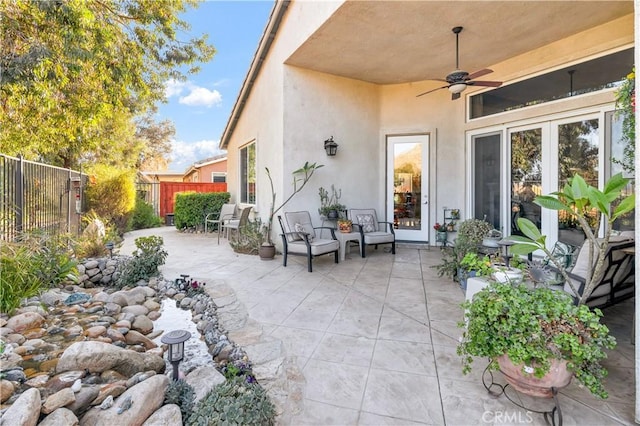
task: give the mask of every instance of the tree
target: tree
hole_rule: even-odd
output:
[[[185,40],[180,39],[190,26],[177,16],[189,7],[197,7],[198,0],[72,0],[58,1],[16,0],[3,3],[0,12],[0,66],[2,73],[0,84],[0,151],[10,155],[21,154],[29,159],[43,159],[64,167],[75,167],[83,160],[99,158],[105,161],[118,163],[125,159],[127,164],[136,165],[145,150],[143,138],[136,134],[135,119],[153,111],[157,102],[165,101],[164,83],[171,78],[184,81],[186,76],[199,70],[197,64],[210,61],[216,50],[207,43],[207,36]]]
[[[175,128],[172,122],[168,120],[164,120],[160,122],[156,122],[151,115],[147,115],[138,121],[137,126],[136,137],[143,141],[144,147],[138,158],[137,168],[141,170],[165,170],[169,162],[165,159],[171,151],[171,140],[175,134]]]

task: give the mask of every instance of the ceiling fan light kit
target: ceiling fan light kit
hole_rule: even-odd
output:
[[[459,63],[459,34],[464,28],[460,26],[456,26],[452,30],[456,37],[456,69],[445,77],[444,81],[449,84],[420,94],[417,97],[442,89],[448,89],[451,94],[452,92],[452,100],[458,99],[467,86],[476,85],[474,86],[494,87],[498,87],[502,85],[502,82],[496,81],[475,81],[472,79],[494,72],[490,69],[482,69],[470,74],[466,71],[460,70]]]

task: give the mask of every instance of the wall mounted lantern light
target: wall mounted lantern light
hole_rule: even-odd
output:
[[[178,366],[184,355],[184,342],[188,340],[191,336],[190,332],[183,330],[174,330],[161,337],[161,342],[169,345],[168,358],[169,362],[172,364],[173,370],[173,380],[177,382],[179,374],[178,371]]]
[[[337,150],[338,144],[333,140],[333,136],[330,137],[330,138],[324,141],[324,148],[326,152],[327,156],[335,156],[337,152]]]

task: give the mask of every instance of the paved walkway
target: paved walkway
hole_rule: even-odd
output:
[[[438,277],[432,266],[440,261],[440,251],[436,248],[426,250],[399,246],[395,257],[381,249],[368,251],[367,259],[360,258],[355,248],[341,264],[333,264],[333,257],[314,259],[314,273],[307,273],[305,257],[290,256],[289,267],[283,267],[281,255],[272,261],[261,261],[258,257],[234,253],[224,238],[217,246],[215,235],[181,234],[171,226],[128,233],[120,253],[131,254],[135,237],[146,235],[162,235],[169,256],[161,271],[168,280],[186,272],[197,280],[223,280],[232,288],[252,319],[258,322],[264,334],[282,341],[288,357],[297,365],[304,376],[303,403],[299,412],[287,413],[286,422],[293,425],[420,425],[545,424],[543,416],[517,407],[503,397],[491,398],[481,383],[483,363],[478,361],[471,375],[463,376],[455,349],[461,332],[455,325],[462,317],[463,292],[451,280]],[[606,321],[618,339],[618,348],[607,359],[609,400],[598,400],[574,382],[559,396],[565,425],[605,425],[634,424],[634,348],[630,343],[633,300],[605,311]],[[551,407],[548,401],[534,401],[523,397],[522,402],[528,406]]]

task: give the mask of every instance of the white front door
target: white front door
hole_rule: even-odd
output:
[[[393,221],[397,240],[423,242],[428,242],[428,226],[429,222],[428,211],[428,181],[429,135],[391,136],[387,137],[387,220]]]

